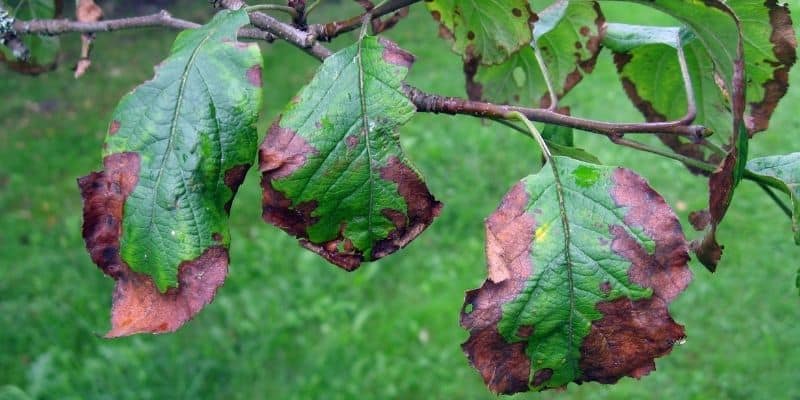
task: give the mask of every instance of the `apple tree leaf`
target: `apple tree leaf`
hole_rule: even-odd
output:
[[[595,165],[557,156],[553,160],[557,175],[550,167],[522,180],[506,195],[498,209],[486,220],[488,277],[481,288],[467,293],[460,324],[470,331],[470,338],[461,346],[493,392],[508,393],[562,387],[571,382],[596,381],[611,384],[624,376],[641,377],[654,369],[654,358],[667,354],[685,336],[683,327],[672,320],[667,306],[690,282],[688,248],[677,218],[661,196],[640,177],[628,169]]]
[[[793,225],[794,239],[796,244],[800,245],[800,153],[793,153],[786,155],[778,155],[751,159],[747,164],[747,169],[754,173],[770,179],[777,183],[790,196],[793,207],[793,215],[792,219]]]
[[[210,302],[227,274],[229,237],[228,216],[233,197],[255,157],[257,145],[256,123],[261,102],[261,57],[258,45],[236,42],[238,29],[250,20],[245,11],[221,11],[207,25],[179,33],[169,57],[156,67],[156,76],[124,96],[114,112],[104,147],[104,171],[93,173],[79,180],[84,202],[84,238],[93,261],[117,281],[112,312],[112,329],[106,336],[122,336],[142,332],[156,333],[174,331]]]
[[[441,23],[441,34],[453,42],[452,49],[466,61],[489,65],[501,63],[531,41],[532,37],[530,22],[536,18],[530,9],[528,0],[430,0],[425,2],[434,19]]]
[[[287,107],[283,114],[271,127],[260,149],[263,195],[263,216],[266,221],[297,237],[302,245],[346,270],[356,269],[364,261],[377,260],[405,246],[431,224],[442,206],[429,192],[420,175],[403,153],[395,130],[413,116],[416,109],[402,91],[402,83],[413,61],[413,56],[386,40],[367,36],[326,59],[312,80]]]
[[[580,82],[584,76],[593,70],[599,52],[605,21],[598,4],[593,0],[559,0],[537,14],[538,18],[533,25],[533,40],[501,64],[490,66],[479,66],[474,76],[468,75],[468,92],[474,100],[484,99],[496,102],[548,107],[551,102],[548,89],[535,55],[535,48],[538,47],[543,61],[547,68],[550,80],[555,88],[557,98],[561,98]]]

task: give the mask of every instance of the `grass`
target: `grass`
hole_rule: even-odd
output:
[[[80,197],[74,179],[100,167],[100,148],[111,111],[121,95],[152,75],[151,67],[166,55],[174,34],[158,30],[98,35],[91,72],[76,82],[68,68],[78,51],[78,36],[63,37],[69,59],[57,72],[32,79],[0,69],[0,127],[0,340],[0,399],[235,399],[274,398],[278,399],[493,398],[458,347],[467,335],[457,324],[464,291],[479,286],[485,276],[482,222],[514,182],[537,168],[536,144],[500,126],[469,117],[419,115],[401,131],[403,145],[446,208],[436,223],[406,250],[353,273],[344,273],[304,250],[282,232],[261,222],[258,175],[251,170],[232,211],[231,275],[213,303],[176,334],[108,340],[99,337],[107,329],[112,280],[103,276],[86,255],[80,235]],[[799,249],[792,244],[789,221],[754,184],[743,183],[719,235],[726,248],[724,260],[715,276],[693,261],[695,281],[671,307],[674,318],[687,326],[688,341],[657,362],[658,371],[641,380],[624,379],[617,385],[571,385],[565,393],[525,394],[517,398],[623,399],[632,398],[723,399],[800,399],[800,306],[794,284]],[[436,36],[437,27],[421,6],[415,6],[412,15],[388,35],[419,58],[408,80],[427,91],[462,96],[461,63]],[[579,144],[607,162],[637,169],[677,209],[688,234],[687,212],[705,206],[705,181],[687,174],[676,162],[616,147],[592,135],[579,133]],[[314,72],[317,62],[283,43],[264,46],[265,106],[260,133]],[[622,93],[609,55],[603,54],[596,69],[566,100],[577,115],[619,121],[641,119]],[[791,90],[777,111],[770,130],[751,144],[754,156],[800,150],[800,125],[795,114],[800,105],[800,91]],[[627,5],[609,4],[609,20],[647,18],[647,11]],[[351,9],[327,7],[322,14],[345,16]],[[794,68],[790,81],[800,85],[800,68]],[[178,13],[200,20],[201,13]],[[348,35],[336,44],[343,45],[354,38]],[[795,17],[800,15],[800,6],[792,4]]]

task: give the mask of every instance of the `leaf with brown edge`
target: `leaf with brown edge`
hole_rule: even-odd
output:
[[[505,394],[562,387],[571,382],[594,381],[611,384],[624,376],[639,378],[655,369],[654,358],[667,354],[685,335],[682,326],[674,322],[667,306],[691,282],[687,245],[677,218],[661,196],[640,177],[628,169],[594,165],[561,157],[553,157],[558,176],[547,168],[521,181],[506,195],[498,209],[486,221],[488,278],[480,289],[468,292],[461,315],[461,323],[471,334],[462,347],[492,392]]]
[[[247,12],[240,10],[219,12],[207,25],[179,33],[169,57],[156,68],[156,76],[123,97],[113,114],[104,148],[104,171],[93,173],[79,180],[84,202],[84,240],[93,261],[117,282],[113,300],[111,337],[142,333],[162,333],[176,330],[210,302],[227,275],[230,237],[228,218],[231,203],[255,156],[257,145],[256,123],[261,100],[260,74],[262,59],[257,45],[235,42],[239,28],[249,22]]]
[[[475,62],[486,65],[500,64],[533,40],[530,24],[537,17],[531,10],[528,0],[426,0],[426,4],[434,19],[441,24],[440,34],[444,38],[453,41],[452,50],[461,56],[466,63]]]
[[[388,40],[367,36],[326,59],[314,78],[301,92],[269,130],[259,152],[263,194],[263,218],[299,239],[301,245],[348,271],[358,268],[362,262],[380,259],[407,245],[432,223],[442,206],[430,193],[419,173],[403,153],[395,130],[415,115],[415,108],[402,91],[402,83],[414,58]]]
[[[499,65],[479,66],[473,70],[465,69],[468,86],[473,88],[469,94],[474,101],[483,99],[495,102],[520,104],[545,107],[549,107],[551,102],[547,85],[536,57],[535,48],[540,51],[542,61],[547,68],[548,76],[554,87],[556,98],[562,98],[569,92],[587,75],[593,71],[600,49],[601,39],[604,35],[605,19],[597,2],[592,0],[558,0],[537,14],[538,18],[533,24],[533,40]]]
[[[119,252],[124,203],[138,182],[140,158],[136,153],[116,153],[104,159],[105,171],[95,172],[78,180],[84,202],[84,216],[83,235],[92,259],[105,273],[116,281],[111,316],[112,328],[105,336],[110,338],[140,333],[162,333],[174,331],[189,320],[213,298],[217,289],[224,282],[228,267],[228,250],[221,246],[211,247],[195,260],[182,263],[179,269],[179,287],[162,294],[148,276],[132,271],[121,258]]]
[[[732,8],[741,21],[742,31],[744,39],[745,68],[747,73],[747,85],[745,119],[746,125],[751,136],[768,128],[769,121],[778,103],[787,93],[789,81],[789,71],[795,63],[797,57],[796,53],[797,41],[789,10],[787,4],[780,4],[775,0],[728,0],[726,4]]]

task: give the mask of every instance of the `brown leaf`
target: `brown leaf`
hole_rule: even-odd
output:
[[[76,17],[79,22],[97,22],[103,18],[103,10],[92,0],[78,0],[76,4]],[[85,74],[91,64],[90,54],[93,40],[94,40],[94,34],[89,34],[83,33],[81,37],[82,44],[81,49],[81,56],[75,68],[74,77],[79,78]]]
[[[228,267],[228,254],[226,249],[220,246],[209,247],[198,259],[183,262],[179,267],[179,288],[173,288],[161,294],[150,277],[132,271],[121,258],[119,253],[124,203],[138,182],[140,159],[138,154],[129,152],[112,154],[104,159],[105,171],[92,173],[78,180],[84,202],[83,213],[84,217],[83,236],[93,262],[116,281],[112,309],[112,327],[105,337],[116,337],[142,333],[162,333],[174,331],[188,321],[213,299],[217,289],[224,281]]]

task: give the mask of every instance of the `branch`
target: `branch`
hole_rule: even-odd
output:
[[[418,2],[422,0],[390,0],[369,11],[357,16],[352,17],[346,20],[332,22],[324,24],[316,24],[309,26],[309,31],[317,38],[324,41],[328,41],[343,33],[349,32],[358,29],[362,24],[362,20],[367,13],[372,14],[372,19],[375,19]]]
[[[165,9],[158,13],[149,15],[93,22],[81,22],[64,19],[20,21],[14,23],[13,28],[20,34],[35,34],[56,35],[73,32],[86,33],[109,32],[118,30],[151,27],[165,27],[175,29],[187,29],[198,28],[200,24],[185,20],[172,17]],[[239,31],[239,37],[263,40],[270,42],[274,40],[275,36],[256,29],[244,28]]]
[[[600,134],[613,138],[619,138],[625,134],[640,133],[657,133],[684,136],[696,142],[701,141],[708,132],[704,126],[690,125],[683,121],[676,121],[645,123],[613,123],[579,118],[565,115],[549,110],[497,104],[429,94],[405,84],[404,91],[420,112],[459,114],[498,119],[507,119],[510,113],[517,112],[534,121],[570,127]],[[99,32],[130,28],[152,26],[165,26],[175,28],[195,28],[197,24],[171,17],[166,11],[154,15],[90,23],[83,23],[64,20],[44,20],[24,22],[19,21],[14,25],[20,33],[34,33],[57,34],[69,32]],[[263,13],[253,12],[250,16],[252,24],[273,36],[284,40],[303,50],[318,59],[322,60],[333,54],[330,50],[316,41],[312,35],[289,25]],[[382,13],[390,12],[398,7],[406,6],[420,0],[390,0],[386,5],[377,7]],[[221,0],[220,4],[237,3],[240,8],[245,4],[239,0]]]

